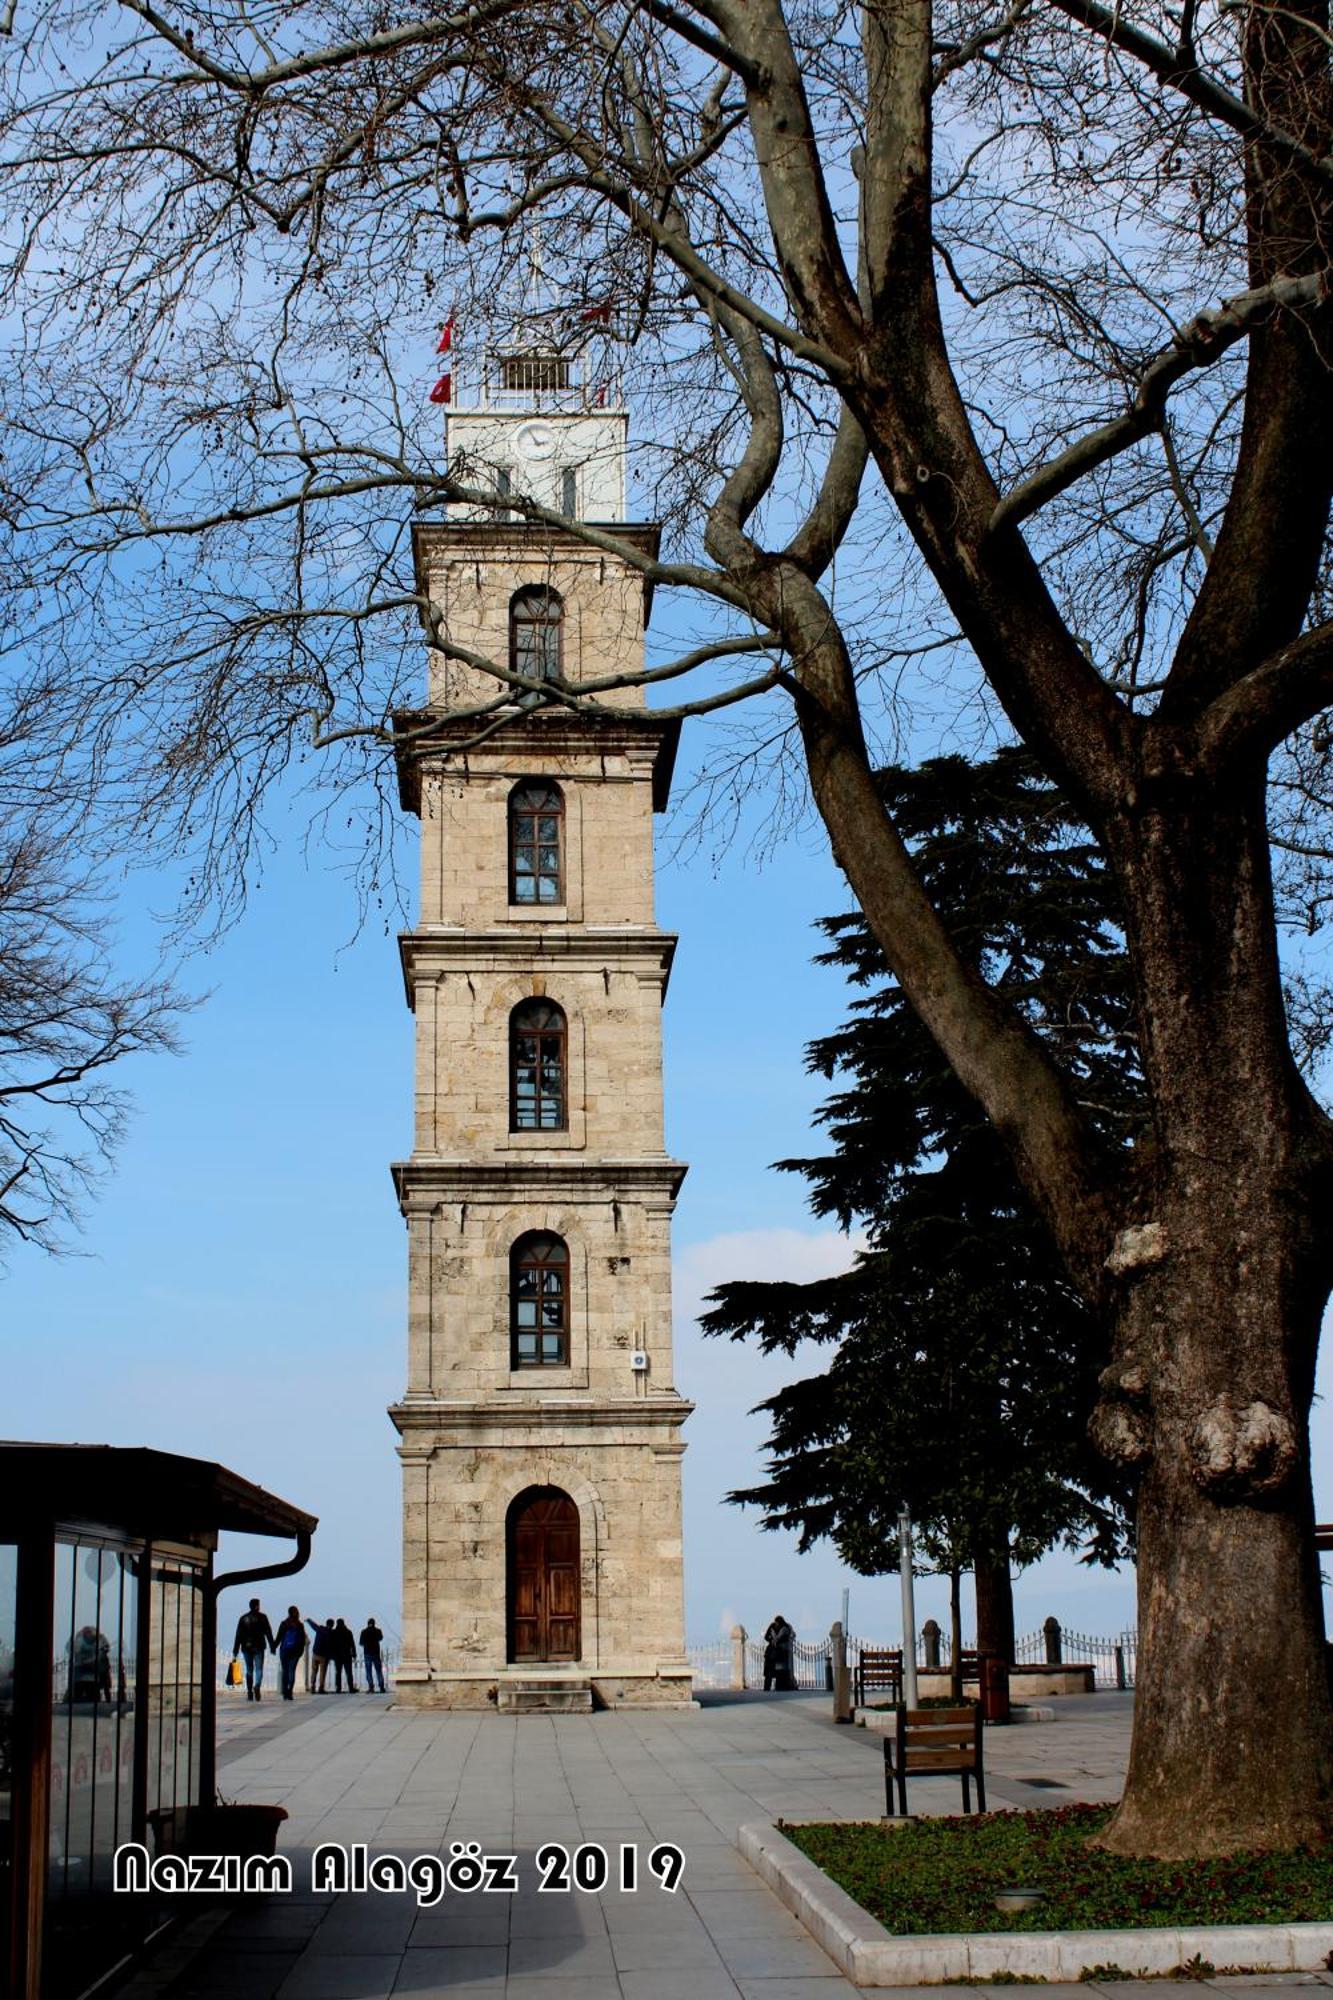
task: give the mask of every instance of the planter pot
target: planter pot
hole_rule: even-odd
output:
[[[264,1804],[226,1804],[157,1810],[148,1815],[157,1855],[272,1856],[275,1852],[279,1826],[289,1816],[283,1807]]]

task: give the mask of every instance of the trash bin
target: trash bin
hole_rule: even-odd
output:
[[[983,1721],[988,1723],[1007,1724],[1010,1719],[1009,1664],[1000,1656],[986,1654],[979,1661],[979,1689]]]

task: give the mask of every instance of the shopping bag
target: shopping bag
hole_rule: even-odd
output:
[[[230,1662],[225,1675],[225,1684],[229,1687],[239,1687],[242,1677],[238,1659],[234,1656]]]

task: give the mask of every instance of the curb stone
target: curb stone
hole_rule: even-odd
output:
[[[1095,1968],[1115,1966],[1118,1976],[1162,1975],[1197,1957],[1227,1969],[1254,1972],[1323,1971],[1333,1950],[1333,1923],[1168,1927],[1154,1929],[892,1935],[769,1823],[750,1821],[738,1830],[738,1850],[853,1983],[861,1987],[913,1986],[967,1979],[993,1979],[1002,1972],[1051,1981],[1077,1981]]]

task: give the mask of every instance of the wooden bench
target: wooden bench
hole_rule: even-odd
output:
[[[897,1783],[899,1815],[907,1816],[906,1782],[908,1775],[960,1775],[965,1812],[971,1813],[970,1780],[976,1778],[979,1812],[986,1811],[983,1768],[981,1709],[976,1703],[964,1707],[897,1711],[895,1731],[884,1736],[886,1815],[894,1818],[893,1787]]]
[[[903,1657],[901,1649],[867,1649],[860,1653],[854,1675],[854,1704],[859,1707],[866,1705],[867,1695],[884,1694],[894,1701],[902,1700],[903,1674]]]

